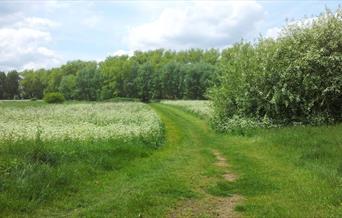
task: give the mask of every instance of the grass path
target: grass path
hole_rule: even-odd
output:
[[[213,153],[214,145],[214,134],[208,127],[206,122],[194,116],[175,107],[159,104],[151,104],[152,108],[158,113],[165,125],[166,133],[166,144],[149,156],[137,159],[118,171],[108,173],[95,181],[91,181],[87,184],[87,188],[82,188],[80,192],[73,196],[58,200],[40,210],[36,211],[36,216],[60,216],[77,217],[81,216],[92,217],[209,217],[216,217],[221,213],[227,213],[226,204],[230,207],[229,213],[233,213],[232,209],[238,199],[232,197],[232,192],[226,188],[230,182],[225,180],[223,176],[227,169],[216,166],[217,159]]]
[[[253,217],[338,217],[342,214],[341,183],[341,171],[336,171],[340,160],[341,125],[321,128],[306,128],[282,129],[262,131],[251,136],[230,136],[217,134],[210,130],[206,122],[176,107],[157,103],[151,105],[161,118],[165,125],[166,133],[166,140],[164,145],[148,155],[128,161],[126,165],[118,170],[109,172],[97,177],[95,181],[89,181],[76,193],[61,199],[57,199],[53,202],[34,212],[33,217],[173,217],[238,217],[242,216]],[[323,152],[322,160],[316,158],[319,152]],[[326,147],[319,147],[323,142]],[[324,158],[329,157],[328,161]],[[327,149],[322,151],[318,149]]]

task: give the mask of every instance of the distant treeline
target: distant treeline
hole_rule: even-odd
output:
[[[139,98],[144,101],[148,101],[152,99],[211,99],[214,107],[214,114],[212,122],[216,128],[226,131],[235,125],[242,126],[268,125],[269,123],[286,124],[295,122],[304,123],[322,123],[340,121],[342,110],[342,11],[340,7],[334,12],[327,10],[318,17],[290,23],[282,29],[281,35],[277,39],[261,38],[253,43],[243,42],[237,43],[221,51],[214,49],[207,50],[193,49],[178,52],[162,49],[144,52],[138,51],[132,56],[122,56],[108,57],[105,61],[98,63],[94,62],[72,61],[58,68],[47,70],[42,69],[34,71],[30,70],[18,73],[14,71],[7,74],[0,73],[0,98],[42,98],[45,92],[61,92],[67,99],[90,100],[102,100],[117,97]]]
[[[7,76],[3,73],[0,74],[1,78],[0,83],[1,99],[23,98],[28,99],[32,98],[41,99],[46,92],[60,92],[64,95],[66,99],[89,100],[103,100],[118,97],[138,98],[144,101],[152,99],[205,99],[206,91],[213,80],[215,72],[215,67],[219,59],[220,53],[217,49],[206,50],[198,49],[193,49],[178,52],[162,49],[144,52],[136,51],[133,56],[120,56],[108,57],[105,61],[98,63],[90,61],[72,61],[58,68],[34,70],[26,70],[19,73],[15,71],[9,72]]]

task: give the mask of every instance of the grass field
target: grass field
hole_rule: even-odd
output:
[[[121,103],[71,103],[59,105],[49,105],[43,102],[34,102],[2,101],[0,105],[0,171],[1,175],[0,186],[0,211],[7,215],[14,213],[25,214],[55,199],[78,192],[84,184],[95,179],[100,175],[113,171],[119,170],[132,160],[150,155],[163,141],[163,127],[158,116],[146,104],[129,102]]]
[[[128,141],[114,135],[108,138],[87,137],[58,140],[47,137],[30,137],[18,140],[2,139],[0,147],[0,216],[9,217],[49,217],[53,216],[84,217],[216,217],[229,207],[234,207],[236,216],[249,217],[342,217],[342,209],[342,124],[316,127],[303,126],[269,129],[265,130],[257,129],[246,136],[227,134],[217,134],[208,127],[206,119],[202,119],[182,106],[156,103],[148,105],[137,103],[131,103],[161,120],[155,127],[159,132],[158,137],[133,137]],[[50,107],[79,107],[78,103],[51,106],[40,102],[7,102],[0,104],[1,113],[7,109],[44,111]],[[228,163],[227,169],[217,166],[215,152],[219,152]],[[227,181],[224,177],[226,170],[236,175],[236,181]],[[242,196],[235,205],[226,204],[232,196]],[[127,112],[126,116],[137,116],[141,109]],[[117,113],[108,111],[109,120]],[[87,104],[90,108],[101,107],[102,102],[91,107]],[[118,122],[113,118],[112,123]],[[5,131],[2,126],[1,132]]]
[[[208,118],[210,117],[212,113],[212,109],[210,106],[210,101],[206,100],[164,100],[160,102],[164,104],[172,105],[180,107],[185,110],[199,116],[199,117],[204,118]]]
[[[19,140],[35,139],[38,133],[41,140],[45,141],[50,140],[98,140],[117,139],[119,138],[127,140],[139,137],[148,140],[156,140],[148,138],[161,136],[160,128],[161,124],[159,118],[148,106],[141,103],[132,102],[116,103],[77,103],[58,105],[49,105],[42,102],[34,103],[28,102],[24,103],[19,106],[17,102],[1,102],[0,113],[3,114],[0,118],[0,130],[1,128],[0,138],[4,139]]]

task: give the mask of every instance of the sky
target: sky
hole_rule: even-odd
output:
[[[84,1],[72,1],[14,0],[8,1],[0,0],[0,71],[48,68],[52,68],[76,59],[101,61],[109,56],[126,54],[130,55],[136,50],[149,50],[161,48],[176,50],[199,48],[203,49],[214,48],[222,49],[244,39],[250,41],[256,40],[260,35],[267,37],[277,37],[282,26],[286,24],[286,20],[297,20],[318,15],[327,8],[334,10],[338,8],[339,1],[216,1]]]

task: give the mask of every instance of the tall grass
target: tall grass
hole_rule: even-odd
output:
[[[211,116],[213,111],[212,112],[212,107],[210,101],[206,100],[162,100],[161,103],[171,105],[180,107],[187,111],[192,113],[202,118],[207,118],[208,120]]]
[[[336,125],[324,126],[315,127],[311,126],[305,126],[287,127],[275,129],[259,129],[249,136],[242,136],[232,135],[226,136],[227,147],[223,147],[223,152],[229,156],[231,162],[236,170],[240,173],[241,177],[232,188],[246,197],[246,200],[243,206],[239,206],[239,210],[243,210],[245,215],[253,217],[340,217],[342,214],[342,191],[341,187],[342,183],[342,137],[340,133],[342,130],[342,124]]]
[[[38,137],[36,140],[20,140],[13,142],[7,141],[0,143],[0,211],[7,212],[18,210],[27,212],[38,207],[41,203],[46,203],[54,198],[62,197],[64,194],[76,192],[81,188],[84,183],[107,171],[119,170],[129,164],[133,159],[140,158],[150,155],[156,147],[145,143],[137,139],[128,142],[120,140],[94,141],[57,141],[41,142]]]
[[[54,200],[62,198],[66,195],[71,195],[86,187],[83,186],[88,182],[94,180],[100,175],[110,171],[117,171],[129,165],[131,161],[149,156],[163,141],[163,127],[161,122],[157,122],[153,128],[158,130],[155,134],[150,132],[149,135],[143,134],[132,135],[124,138],[118,137],[95,137],[71,137],[67,138],[45,137],[43,128],[37,128],[34,137],[17,137],[15,131],[13,136],[1,137],[0,144],[0,215],[6,216],[14,212],[28,213],[33,210]],[[69,107],[65,105],[48,106],[40,102],[1,102],[0,112],[6,109],[21,110],[28,111],[33,110],[44,111],[53,109],[50,107]],[[133,117],[137,114],[149,109],[147,105],[143,105],[144,109],[143,111],[136,110],[131,111]],[[18,120],[11,120],[19,125],[22,121],[23,117],[18,116]],[[54,126],[54,122],[50,122],[51,128],[58,128]],[[129,131],[129,123],[127,123],[127,131]],[[108,120],[114,118],[109,115]],[[64,125],[70,125],[66,121]],[[139,108],[141,103],[137,103]],[[1,129],[2,133],[6,129]]]

